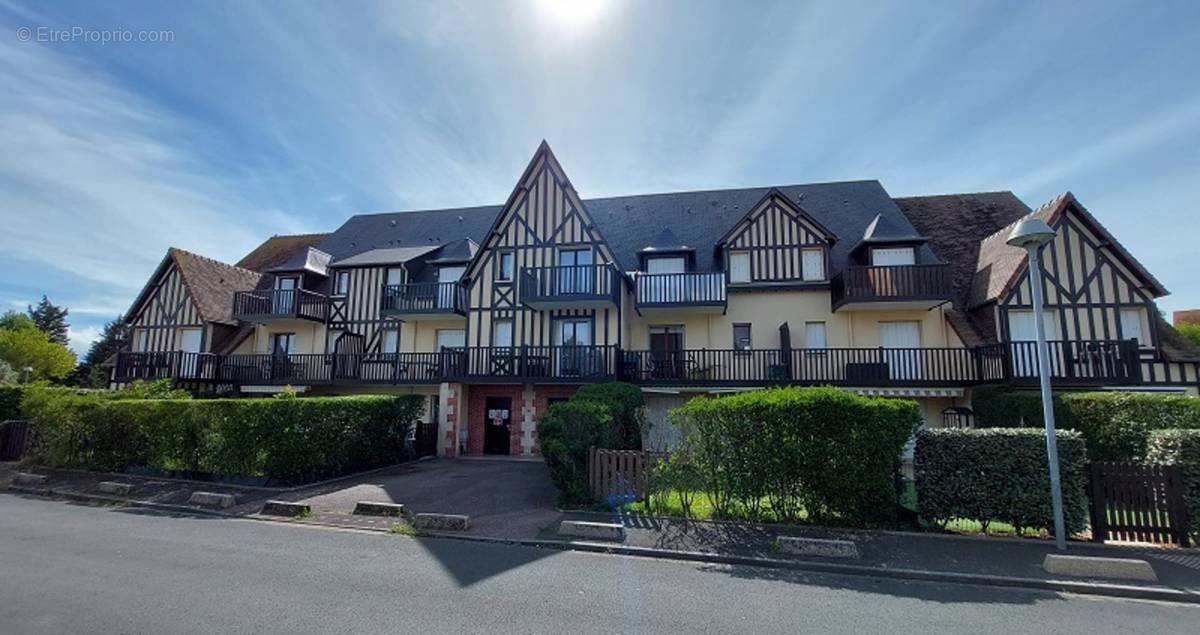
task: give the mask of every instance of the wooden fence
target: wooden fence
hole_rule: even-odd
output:
[[[1090,464],[1091,518],[1093,540],[1099,542],[1110,540],[1177,544],[1186,547],[1189,543],[1183,484],[1180,465],[1147,465],[1098,462]]]
[[[629,502],[645,500],[647,493],[647,471],[662,454],[642,451],[601,449],[592,447],[589,452],[588,463],[588,480],[591,493],[594,498],[603,502],[620,500]]]
[[[30,436],[30,425],[27,421],[8,420],[0,423],[0,461],[15,461],[22,458],[28,447]]]

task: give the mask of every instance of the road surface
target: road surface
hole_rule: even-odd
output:
[[[1030,591],[788,572],[750,567],[711,566],[622,556],[561,552],[523,547],[361,533],[257,521],[168,516],[131,509],[99,508],[0,493],[0,633],[439,633],[444,632],[699,633],[897,633],[1063,632],[1068,633],[1197,633],[1200,607],[1114,599],[1098,599]]]

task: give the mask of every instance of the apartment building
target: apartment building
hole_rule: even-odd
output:
[[[1033,211],[1008,191],[893,199],[876,180],[582,199],[549,147],[542,142],[503,205],[353,216],[331,234],[272,237],[233,266],[172,248],[125,316],[133,331],[131,350],[117,355],[112,382],[169,377],[198,390],[254,395],[292,389],[315,394],[378,392],[425,394],[427,421],[438,423],[439,454],[538,454],[535,424],[540,412],[586,383],[620,380],[636,384],[646,393],[653,445],[670,442],[664,413],[691,397],[779,385],[834,385],[863,394],[914,398],[931,426],[969,423],[972,387],[989,384],[1033,385],[1036,368],[1027,257],[1004,241],[1015,222],[1033,213],[1059,232],[1045,253],[1045,303],[1055,388],[1161,390],[1196,394],[1200,381],[1200,354],[1159,315],[1154,301],[1168,292],[1072,195],[1066,194]]]

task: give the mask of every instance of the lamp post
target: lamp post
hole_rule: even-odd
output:
[[[1006,241],[1010,245],[1026,249],[1029,256],[1029,275],[1033,307],[1040,386],[1048,461],[1056,547],[1060,550],[1066,550],[1066,537],[1064,524],[1058,455],[1050,378],[1049,353],[1043,314],[1043,286],[1040,250],[1055,238],[1055,231],[1041,219],[1027,218],[1017,223]]]

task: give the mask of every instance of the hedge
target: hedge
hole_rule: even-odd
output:
[[[627,449],[636,450],[641,448],[645,400],[641,389],[631,384],[619,382],[582,385],[573,396],[572,400],[582,400],[601,403],[612,417],[613,433],[610,446],[617,449]]]
[[[1151,433],[1147,458],[1148,463],[1180,464],[1183,478],[1185,502],[1189,520],[1189,531],[1195,543],[1200,543],[1200,430],[1162,430]]]
[[[1096,461],[1141,462],[1146,455],[1150,433],[1158,429],[1200,429],[1200,399],[1185,396],[1124,392],[1082,392],[1057,394],[1054,399],[1057,428],[1079,431],[1085,439],[1090,459]],[[1040,396],[1036,393],[996,387],[974,389],[972,401],[978,427],[1035,427],[1040,429],[1043,425]]]
[[[896,522],[895,470],[904,445],[921,422],[920,408],[914,401],[861,397],[833,388],[790,388],[764,390],[714,398],[694,398],[671,414],[681,431],[681,441],[667,465],[684,466],[712,503],[716,516],[770,517],[783,521],[800,519],[805,513],[811,522],[857,526],[878,526]]]
[[[113,398],[112,393],[65,393],[48,389],[31,389],[22,404],[33,429],[32,459],[40,464],[112,471],[138,466],[214,474],[262,477],[287,482],[310,480],[398,462],[405,457],[404,441],[411,422],[419,417],[423,401],[417,396],[296,397],[269,399],[166,399],[130,400]]]
[[[994,428],[990,429],[928,429],[918,433],[915,446],[914,465],[918,512],[924,520],[941,526],[953,518],[979,521],[984,529],[993,521],[1007,522],[1020,532],[1024,528],[1053,528],[1053,522],[1044,432],[1039,430]],[[1057,438],[1065,522],[1068,533],[1081,532],[1088,524],[1087,473],[1087,453],[1084,438],[1075,431],[1058,431]]]
[[[0,385],[0,421],[21,419],[21,408],[20,404],[24,394],[24,385]]]

